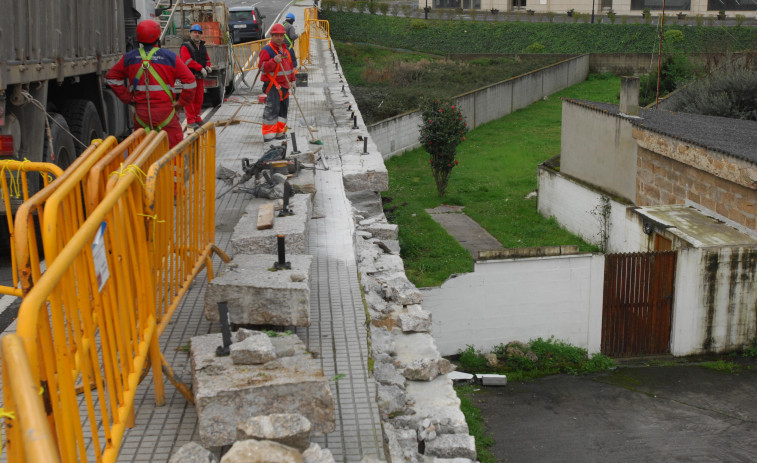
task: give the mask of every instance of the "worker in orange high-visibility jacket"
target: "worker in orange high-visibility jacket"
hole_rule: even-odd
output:
[[[180,56],[181,60],[192,72],[197,82],[197,86],[193,102],[185,107],[186,120],[187,126],[195,130],[198,129],[203,122],[200,116],[204,95],[204,79],[212,71],[210,58],[204,43],[206,42],[201,39],[203,32],[202,28],[199,24],[191,25],[190,32],[190,41],[183,43],[180,49]]]
[[[286,139],[286,128],[289,100],[289,92],[295,85],[295,76],[291,57],[284,42],[286,32],[282,24],[274,24],[270,32],[272,41],[259,52],[259,68],[262,74],[263,91],[267,96],[263,114],[262,129],[263,137],[265,142],[275,139],[281,140]]]
[[[176,114],[176,108],[191,103],[195,94],[196,82],[191,72],[173,51],[160,48],[158,41],[161,31],[160,26],[153,20],[144,20],[137,25],[137,37],[140,47],[126,53],[106,75],[106,82],[124,103],[135,105],[135,125],[149,130],[163,130],[167,132],[169,144],[172,148],[183,140],[183,134],[179,120]],[[183,89],[178,100],[175,99],[172,86],[177,79],[182,83]]]

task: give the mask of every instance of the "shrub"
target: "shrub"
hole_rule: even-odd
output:
[[[378,10],[378,6],[377,2],[372,1],[368,1],[367,4],[367,9],[370,14],[376,14],[377,10]]]
[[[554,16],[555,18],[556,13],[549,11],[551,12],[546,13],[548,20],[551,24],[554,20]]]
[[[741,14],[736,14],[735,17],[737,27],[740,27],[746,20],[746,16]]]
[[[451,172],[458,162],[455,158],[457,146],[465,139],[465,133],[469,130],[462,114],[452,101],[443,99],[441,100],[425,100],[421,106],[423,122],[421,126],[419,141],[421,145],[430,155],[430,163],[439,197],[444,196]]]
[[[671,110],[699,114],[734,118],[748,120],[757,120],[757,71],[738,70],[736,71],[721,71],[710,75],[707,79],[698,81],[682,89],[673,102]],[[757,345],[753,343],[752,347],[757,349]]]
[[[459,362],[464,369],[471,371],[481,371],[487,368],[487,362],[480,350],[475,349],[474,345],[467,345],[465,349],[460,352]]]
[[[358,12],[363,14],[367,12],[369,7],[369,2],[365,1],[355,1],[355,6]],[[370,4],[374,9],[372,2]]]
[[[422,30],[428,28],[428,22],[424,20],[416,19],[412,19],[410,25],[411,29],[418,30]]]
[[[389,10],[390,6],[388,3],[382,2],[377,4],[377,6],[382,15],[387,15],[387,14]]]
[[[574,22],[576,22],[576,23],[581,19],[582,15],[582,13],[578,12],[574,12],[573,15]]]
[[[528,53],[542,53],[543,51],[546,47],[538,42],[535,42],[526,47],[525,52]]]
[[[743,354],[745,357],[756,358],[757,358],[757,337],[756,337],[754,338],[753,338],[750,344],[745,350]]]
[[[408,18],[411,17],[416,9],[413,8],[413,6],[407,4],[403,4],[400,6],[403,16],[404,16]]]
[[[685,56],[679,55],[674,56],[670,56],[664,59],[660,75],[660,96],[663,96],[681,87],[688,81],[696,76],[697,70]],[[648,74],[641,76],[640,82],[640,105],[645,106],[655,101],[657,90],[657,70],[652,70]]]
[[[697,26],[702,26],[704,22],[704,16],[701,14],[697,14],[695,17],[695,22]]]
[[[610,12],[608,13],[608,17],[610,20],[611,24],[614,24],[616,20],[616,13],[612,12]]]

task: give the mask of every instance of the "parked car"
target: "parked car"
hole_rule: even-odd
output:
[[[256,5],[250,6],[240,6],[229,8],[229,28],[233,42],[237,43],[255,40],[260,40],[264,38],[265,30],[263,19],[266,17],[260,13]]]

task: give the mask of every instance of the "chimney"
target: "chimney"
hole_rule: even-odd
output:
[[[639,116],[639,97],[640,81],[638,77],[621,77],[620,104],[619,109],[620,113],[632,116]]]

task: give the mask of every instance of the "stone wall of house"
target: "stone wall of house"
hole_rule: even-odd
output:
[[[653,206],[671,204],[685,204],[689,201],[695,203],[752,231],[757,230],[757,183],[751,182],[755,186],[751,187],[715,175],[707,170],[701,161],[692,156],[689,162],[696,163],[696,167],[682,161],[670,158],[640,146],[637,158],[637,185],[636,204],[640,206]],[[737,159],[730,160],[723,156],[717,156],[710,153],[715,159],[708,156],[706,162],[718,167],[725,172],[734,172],[740,164]]]

